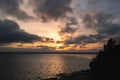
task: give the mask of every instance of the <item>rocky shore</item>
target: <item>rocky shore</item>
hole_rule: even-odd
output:
[[[65,73],[57,74],[55,78],[51,78],[43,79],[41,80],[87,80],[91,78],[92,74],[91,70],[85,70],[83,71],[79,71],[68,74]]]

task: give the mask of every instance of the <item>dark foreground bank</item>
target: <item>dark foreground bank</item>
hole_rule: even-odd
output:
[[[93,76],[92,72],[90,71],[92,70],[83,70],[85,71],[80,71],[74,72],[70,74],[63,73],[56,75],[57,76],[53,78],[41,79],[39,78],[41,77],[37,77],[36,80],[92,80]]]
[[[92,60],[89,65],[91,69],[83,71],[74,72],[70,74],[59,74],[55,76],[57,77],[53,78],[43,79],[42,80],[120,80],[120,39],[109,39],[107,43],[107,44],[104,45],[104,47],[103,51],[100,51],[95,59]],[[39,77],[37,78],[35,79],[37,80],[41,80]]]

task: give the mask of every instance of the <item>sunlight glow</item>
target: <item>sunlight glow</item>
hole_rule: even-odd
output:
[[[61,41],[61,38],[59,34],[57,33],[51,33],[47,35],[49,36],[55,40],[56,41]]]

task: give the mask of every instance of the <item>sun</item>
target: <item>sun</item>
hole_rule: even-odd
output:
[[[61,38],[59,34],[57,33],[51,33],[49,34],[50,38],[53,38],[55,42],[56,41],[61,41]]]
[[[59,47],[63,45],[61,44],[56,44],[56,48],[61,48]]]

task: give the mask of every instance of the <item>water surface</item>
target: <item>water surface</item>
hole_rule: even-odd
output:
[[[6,76],[9,80],[15,80],[13,79],[20,80],[33,80],[38,77],[45,78],[55,76],[56,74],[63,73],[70,73],[76,71],[84,70],[89,68],[89,63],[91,60],[95,55],[89,54],[8,54],[4,55],[0,55],[0,68],[1,72],[0,74],[4,80],[5,80]]]

